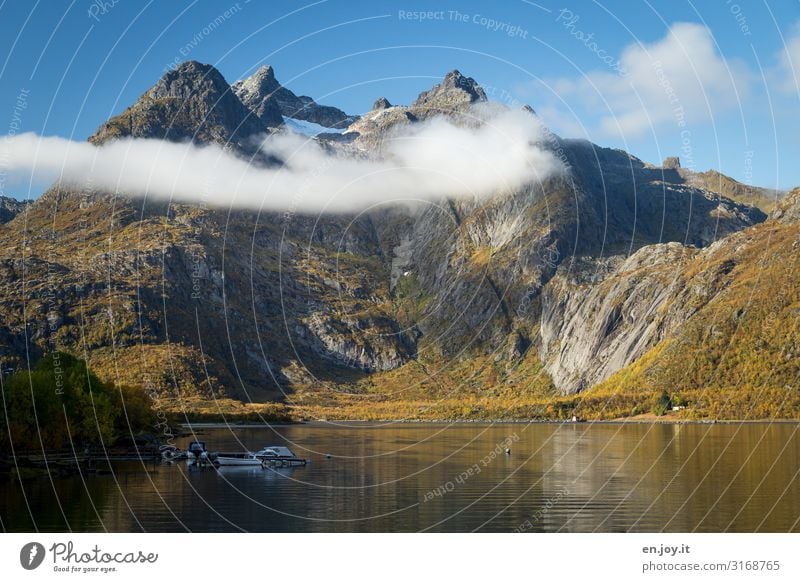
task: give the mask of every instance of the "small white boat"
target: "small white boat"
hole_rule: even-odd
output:
[[[262,466],[262,460],[253,453],[249,452],[240,454],[236,453],[225,453],[217,455],[214,461],[218,466]]]
[[[261,459],[295,459],[297,458],[289,448],[284,446],[268,446],[255,453],[254,454]]]
[[[191,465],[202,467],[213,465],[220,467],[242,467],[253,466],[272,467],[276,466],[283,467],[299,466],[306,465],[307,460],[296,457],[290,449],[284,446],[268,446],[256,452],[247,451],[239,452],[219,452],[209,453],[203,441],[191,442],[185,456]]]

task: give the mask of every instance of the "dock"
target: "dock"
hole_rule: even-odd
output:
[[[306,459],[294,457],[296,458],[276,458],[262,459],[262,467],[266,468],[285,467],[289,467],[306,466],[308,461]]]

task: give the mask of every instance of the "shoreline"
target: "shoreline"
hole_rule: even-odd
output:
[[[763,424],[800,424],[800,419],[761,419],[739,420],[645,419],[631,418],[623,419],[570,421],[562,420],[501,419],[497,420],[431,419],[414,420],[402,419],[355,420],[321,420],[299,421],[292,423],[273,423],[256,424],[252,423],[220,422],[184,423],[178,425],[183,429],[251,428],[268,428],[302,426],[335,428],[350,425],[358,426],[373,425],[484,425],[503,425],[536,424],[571,425],[575,426],[596,424],[611,425],[634,424],[641,425],[733,425],[750,424],[754,425]]]

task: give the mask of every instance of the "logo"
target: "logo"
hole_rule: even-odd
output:
[[[35,542],[30,542],[23,546],[20,552],[20,562],[23,568],[27,570],[33,570],[40,566],[45,557],[45,549],[42,544]]]

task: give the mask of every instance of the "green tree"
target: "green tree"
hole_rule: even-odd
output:
[[[657,416],[663,416],[667,411],[671,410],[672,406],[672,402],[669,394],[664,390],[656,400],[651,410]]]
[[[3,381],[2,392],[4,408],[0,417],[0,442],[11,438],[16,448],[60,448],[71,444],[77,448],[92,444],[111,445],[117,436],[152,429],[154,422],[154,415],[148,399],[142,390],[126,387],[117,388],[100,380],[87,366],[85,362],[66,353],[56,352],[40,360],[33,370],[18,372]]]

